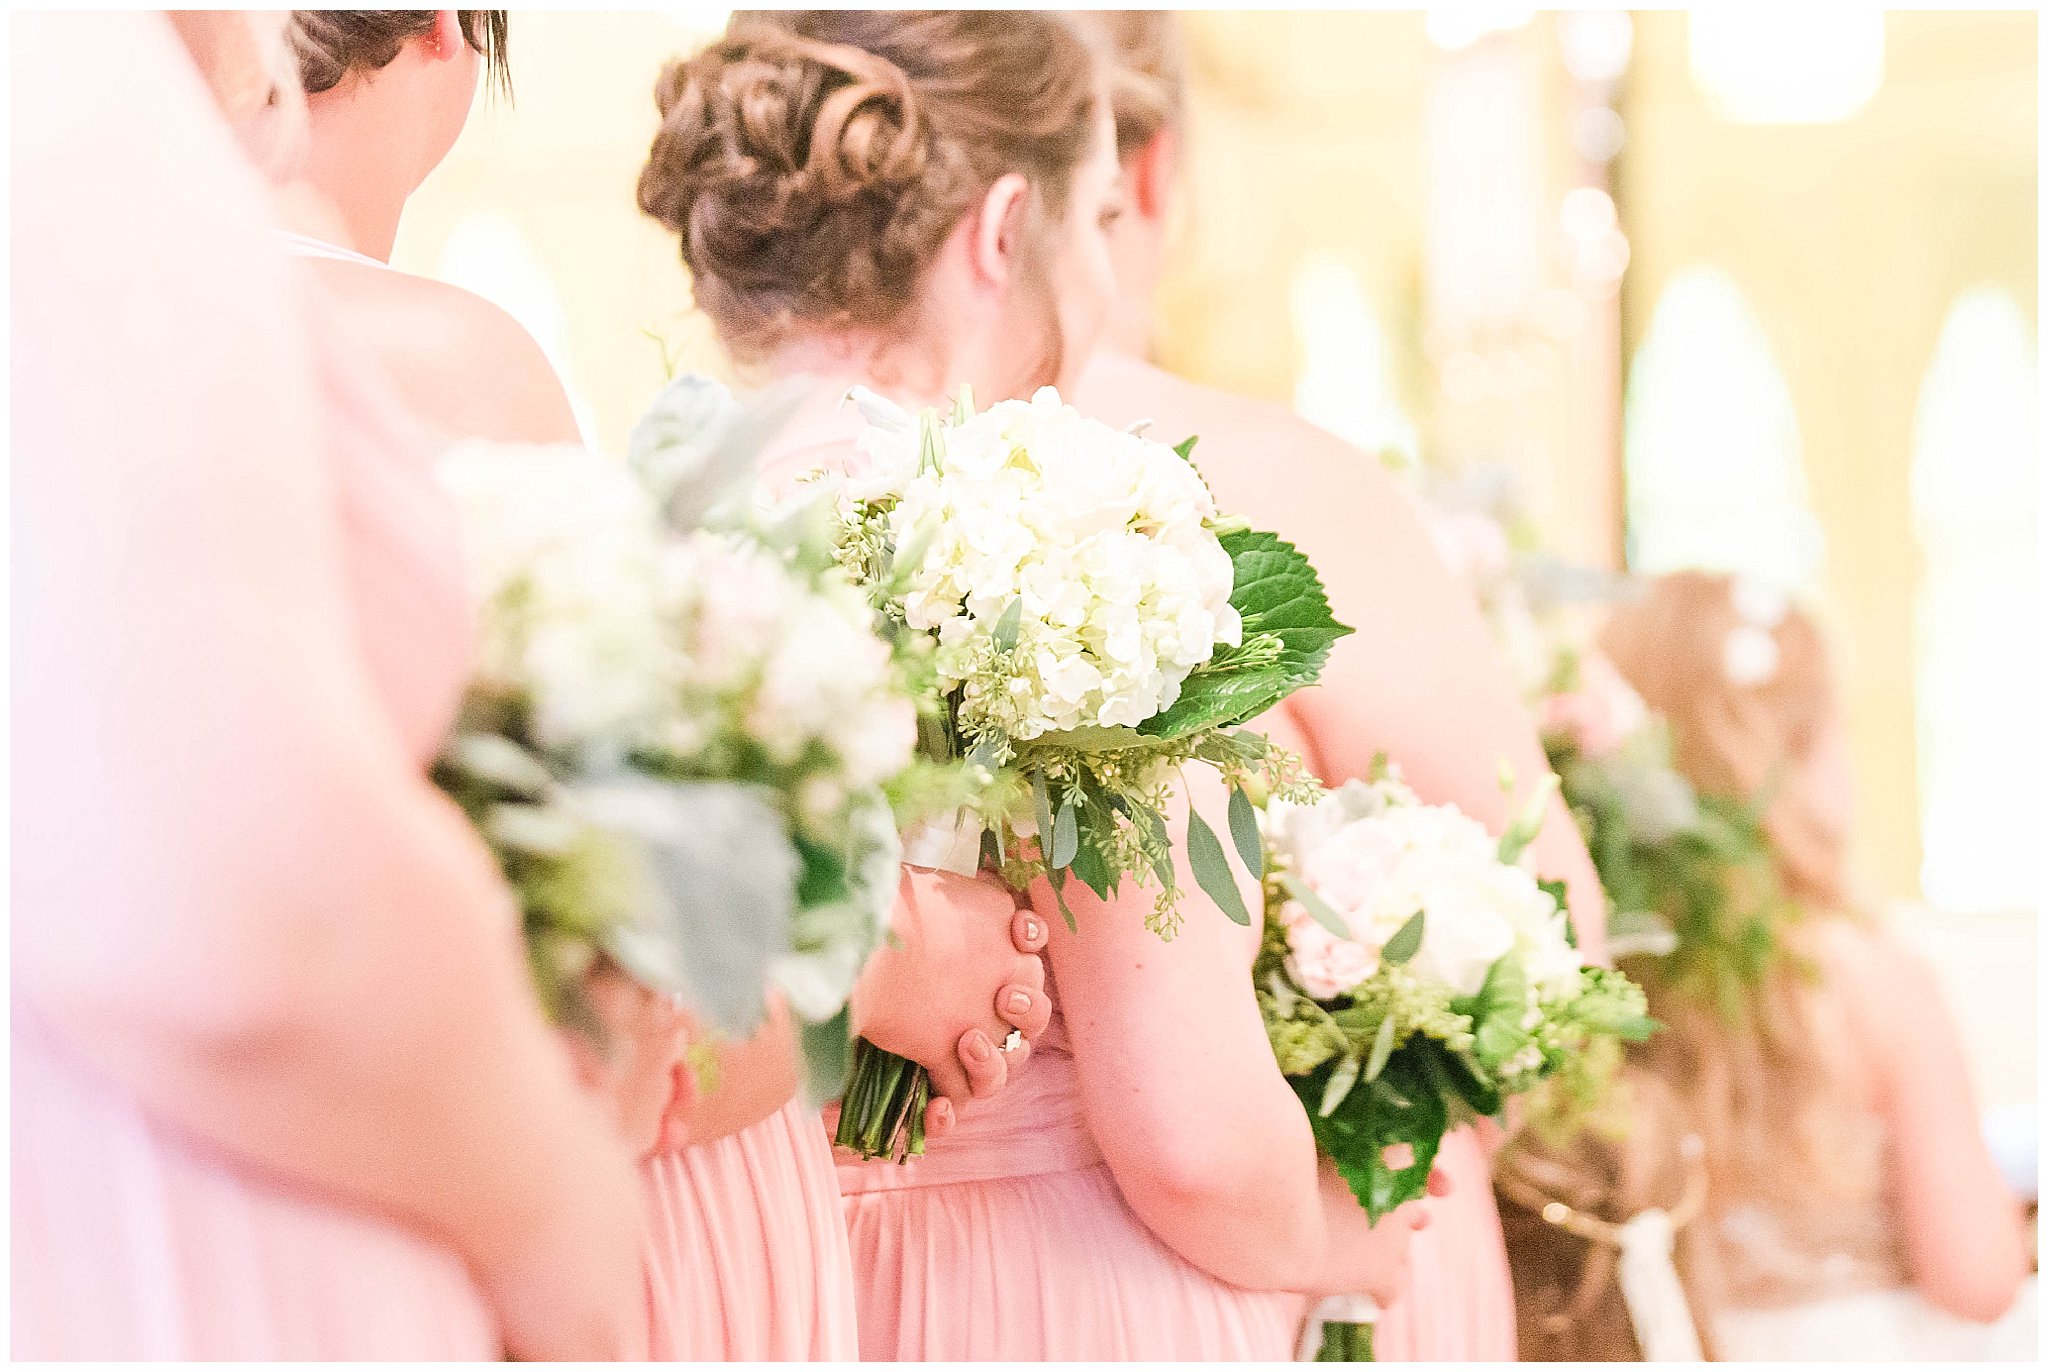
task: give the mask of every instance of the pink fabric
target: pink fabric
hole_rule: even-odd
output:
[[[1445,1138],[1436,1163],[1454,1180],[1454,1194],[1432,1203],[1433,1222],[1413,1238],[1412,1282],[1408,1293],[1386,1311],[1376,1333],[1375,1352],[1381,1361],[1515,1361],[1517,1356],[1513,1292],[1491,1178],[1491,1163],[1470,1128],[1456,1130]]]
[[[495,1326],[463,1262],[451,1251],[387,1219],[325,1200],[241,1164],[154,1117],[70,1050],[11,988],[11,1352],[18,1359],[483,1359],[498,1352]],[[452,714],[465,670],[469,635],[452,518],[429,481],[417,437],[331,349],[314,363],[328,483],[343,523],[349,611],[380,702],[423,764]],[[117,73],[116,87],[149,113],[188,200],[142,196],[164,217],[123,220],[132,253],[147,255],[202,223],[261,243],[257,191],[161,17],[105,16],[40,23],[17,62],[43,65],[42,124],[28,135],[63,146],[87,179],[98,144],[78,129],[113,113],[86,73]],[[40,296],[16,294],[17,347],[27,350],[52,320],[135,306],[134,333],[164,353],[127,359],[138,376],[163,367],[177,345],[176,322],[146,300],[95,300],[89,250],[66,259],[47,220],[36,229],[44,260],[29,258]],[[119,394],[120,376],[47,376],[30,432],[72,440],[87,462],[135,426],[96,421],[135,398]],[[203,406],[235,404],[233,388],[215,393],[201,380],[188,387],[137,388],[159,403],[167,464],[189,457],[180,424]],[[23,156],[17,140],[15,165],[32,164],[22,215],[83,214],[70,166]],[[213,836],[237,859],[319,862],[321,836],[284,829]],[[22,591],[41,626],[79,594],[32,558]],[[110,559],[137,555],[113,510],[105,524],[64,530]],[[46,872],[15,911],[17,940],[57,916]],[[230,293],[217,302],[227,319],[252,318],[291,340],[274,297],[260,307]],[[30,504],[76,517],[65,498],[35,487]],[[275,289],[287,281],[281,267],[229,284]],[[75,386],[67,409],[50,405],[49,381]],[[225,538],[234,519],[261,517],[226,504],[216,512]],[[77,62],[79,76],[51,84],[48,64]],[[59,107],[65,88],[77,90],[90,117]],[[141,904],[121,914],[138,929],[155,913]],[[111,842],[105,862],[146,860]],[[195,380],[235,358],[197,360]],[[187,647],[196,656],[218,649],[195,634]],[[111,767],[91,785],[118,787],[121,774]],[[201,281],[218,263],[200,259],[191,266]],[[169,615],[193,601],[166,594]],[[65,822],[89,825],[97,816],[81,810]],[[73,601],[69,614],[93,614],[90,602]],[[157,568],[170,583],[188,568]],[[134,454],[106,452],[109,466]],[[212,854],[188,854],[202,869]],[[147,576],[127,580],[146,594]]]
[[[794,1100],[777,1114],[732,1136],[647,1160],[642,1169],[648,1213],[647,1257],[652,1321],[652,1358],[677,1361],[852,1360],[858,1357],[849,1262],[829,1144],[815,1113]]]
[[[16,1358],[283,1359],[485,1359],[498,1354],[494,1324],[462,1261],[452,1252],[390,1222],[312,1197],[257,1175],[157,1122],[66,1054],[17,998],[13,1013],[12,1151],[13,1353]],[[470,626],[453,514],[432,484],[418,434],[331,348],[323,351],[330,454],[346,537],[345,560],[365,663],[397,726],[424,766],[448,726],[466,674]]]
[[[1081,1117],[1072,1061],[1057,1015],[1018,1079],[1002,1095],[964,1110],[955,1130],[919,1158],[900,1164],[859,1162],[842,1153],[839,1169],[859,1307],[861,1357],[866,1360],[1289,1360],[1306,1303],[1298,1294],[1247,1291],[1218,1281],[1162,1245],[1124,1202]]]

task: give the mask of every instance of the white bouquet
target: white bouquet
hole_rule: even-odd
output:
[[[677,528],[677,482],[649,479],[582,449],[469,444],[450,451],[438,470],[460,513],[483,639],[476,672],[435,777],[478,825],[520,898],[536,980],[553,1014],[590,1029],[582,976],[601,955],[653,987],[683,995],[721,1031],[743,1032],[759,1019],[767,985],[779,986],[802,1021],[831,1028],[806,1040],[828,1051],[814,1088],[828,1090],[845,1059],[844,1000],[892,905],[900,850],[891,802],[916,771],[916,708],[896,654],[873,632],[868,604],[820,544],[807,551],[778,530]]]
[[[1260,856],[1254,807],[1246,792],[1306,794],[1293,760],[1238,726],[1317,678],[1332,642],[1342,634],[1311,565],[1288,543],[1221,515],[1189,456],[1193,439],[1176,448],[1084,418],[1050,389],[976,413],[965,393],[948,418],[910,414],[865,390],[853,393],[867,422],[852,469],[826,487],[841,503],[840,558],[870,595],[886,631],[929,652],[938,704],[925,739],[932,756],[964,759],[983,781],[953,825],[916,837],[920,860],[970,873],[990,859],[1017,888],[1045,875],[1071,925],[1064,889],[1071,876],[1107,899],[1126,876],[1160,886],[1149,923],[1165,937],[1177,927],[1178,892],[1165,812],[1180,767],[1194,760],[1219,768],[1232,788],[1228,820],[1240,859],[1257,872]],[[895,1151],[894,1125],[920,1075],[862,1047],[874,1065],[860,1067],[842,1112],[839,1142],[871,1155]],[[1235,920],[1251,922],[1215,828],[1191,812],[1185,839],[1201,887]]]
[[[1276,800],[1264,812],[1269,862],[1265,941],[1253,975],[1279,1066],[1306,1103],[1318,1141],[1374,1220],[1422,1194],[1442,1135],[1462,1119],[1499,1113],[1503,1102],[1585,1054],[1595,1038],[1638,1038],[1649,1031],[1641,991],[1613,970],[1583,967],[1558,888],[1539,881],[1517,863],[1535,833],[1550,790],[1541,787],[1524,817],[1500,841],[1453,806],[1424,804],[1384,766],[1370,782],[1353,781],[1306,806]]]

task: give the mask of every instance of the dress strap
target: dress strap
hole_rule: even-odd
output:
[[[389,264],[353,250],[306,235],[287,230],[279,230],[278,234],[288,254],[299,256],[352,262],[390,271]]]

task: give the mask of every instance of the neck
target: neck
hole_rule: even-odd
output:
[[[947,404],[962,383],[972,385],[979,407],[1007,396],[995,394],[988,381],[988,369],[965,357],[948,356],[915,340],[884,340],[869,335],[824,334],[792,339],[778,348],[768,361],[769,370],[780,376],[808,375],[839,386],[860,384],[909,408]]]
[[[311,112],[311,135],[304,166],[304,178],[333,205],[347,240],[342,245],[388,264],[406,202],[419,183],[410,140],[374,100],[361,98],[361,92],[351,89],[316,97]]]

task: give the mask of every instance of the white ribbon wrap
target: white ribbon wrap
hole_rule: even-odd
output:
[[[1322,1345],[1323,1327],[1326,1323],[1376,1324],[1383,1313],[1374,1297],[1361,1293],[1326,1296],[1312,1310],[1304,1325],[1296,1353],[1296,1361],[1314,1361]]]
[[[1665,1211],[1652,1208],[1638,1214],[1621,1226],[1618,1279],[1643,1356],[1647,1362],[1700,1362],[1704,1358],[1697,1330],[1673,1261],[1675,1232]]]
[[[908,865],[972,877],[980,870],[983,824],[962,806],[947,817],[943,816],[916,824],[903,835],[902,862]]]

